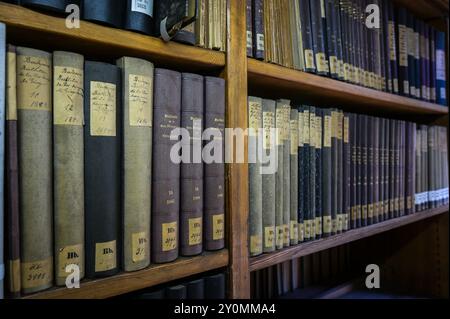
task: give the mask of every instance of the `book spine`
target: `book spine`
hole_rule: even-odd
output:
[[[118,272],[120,267],[119,263],[121,259],[120,218],[122,203],[121,198],[121,138],[122,134],[121,115],[121,78],[120,69],[114,65],[97,62],[86,61],[84,75],[84,118],[85,122],[84,139],[84,155],[85,205],[86,277],[91,278],[110,276]]]
[[[337,110],[333,109],[331,112],[332,129],[331,134],[331,180],[332,184],[331,191],[331,219],[332,223],[331,232],[333,235],[338,233],[338,138],[337,140],[338,132],[338,119],[339,115]]]
[[[322,162],[322,196],[323,226],[323,237],[329,237],[332,232],[332,218],[331,214],[332,206],[332,113],[330,109],[324,109],[323,112],[323,133]]]
[[[290,187],[290,124],[290,101],[286,100],[279,100],[278,103],[281,103],[283,108],[282,136],[284,148],[283,146],[283,223],[282,221],[283,229],[283,246],[287,248],[290,244],[290,198],[291,194]]]
[[[253,15],[252,0],[246,0],[246,29],[247,49],[247,56],[249,57],[253,57]]]
[[[441,105],[447,106],[448,104],[447,96],[446,91],[447,86],[446,67],[445,41],[445,33],[441,32],[437,32],[436,37],[436,49],[435,47],[436,55],[436,102]]]
[[[351,180],[351,155],[350,132],[350,118],[349,114],[344,114],[343,121],[343,185],[343,215],[344,213],[343,222],[343,231],[350,230],[351,212],[351,189],[352,185]]]
[[[337,39],[338,37],[337,33],[336,10],[334,3],[334,0],[327,0],[324,2],[326,17],[326,32],[327,36],[326,39],[326,43],[329,60],[329,68],[331,77],[337,79],[339,78],[339,59]]]
[[[309,186],[308,195],[306,198],[309,204],[309,209],[308,213],[310,224],[310,239],[315,241],[316,235],[316,221],[315,217],[316,211],[316,171],[317,167],[316,162],[316,137],[317,133],[316,126],[316,108],[312,106],[309,106],[309,137],[310,141],[309,146],[309,152],[308,156],[309,162],[308,166],[310,171],[309,176],[309,180],[308,184]]]
[[[436,176],[435,172],[436,156],[436,144],[437,144],[435,131],[435,127],[433,126],[428,128],[428,171],[429,177],[428,175],[429,185],[429,207],[434,209],[437,205],[436,200]]]
[[[368,154],[368,149],[369,133],[368,129],[369,127],[369,123],[368,116],[363,115],[361,118],[360,134],[361,138],[361,226],[363,227],[368,225],[368,210],[369,200],[368,195],[369,177]]]
[[[124,21],[124,28],[128,30],[139,32],[145,34],[150,35],[154,33],[153,29],[154,25],[153,16],[153,1],[137,0],[127,0]]]
[[[421,127],[421,132],[422,132],[421,136],[422,152],[422,169],[421,167],[422,175],[422,185],[423,195],[424,199],[422,203],[422,210],[429,208],[429,194],[430,190],[428,166],[428,127],[423,125]]]
[[[395,123],[395,135],[394,161],[395,177],[394,181],[395,185],[394,196],[394,217],[400,217],[401,215],[399,203],[400,203],[401,191],[401,141],[402,143],[401,134],[402,134],[401,129],[401,121],[397,120]]]
[[[182,73],[181,78],[181,127],[189,132],[190,137],[188,142],[182,142],[182,145],[188,148],[182,150],[181,154],[183,158],[190,161],[182,161],[180,169],[180,253],[184,256],[191,256],[200,254],[203,249],[203,203],[204,199],[203,178],[203,166],[202,161],[199,155],[193,156],[189,153],[199,154],[201,147],[201,133],[203,129],[204,91],[204,78],[200,75],[188,73]]]
[[[387,92],[393,93],[392,71],[391,67],[390,58],[390,47],[389,24],[389,12],[387,2],[386,4],[383,0],[380,4],[382,8],[381,13],[382,11],[382,34],[383,32],[382,38],[384,49],[384,59],[385,63],[384,63],[386,78]]]
[[[315,178],[315,229],[316,240],[322,237],[323,229],[323,214],[322,191],[322,162],[323,158],[322,151],[322,136],[323,132],[322,128],[323,120],[322,110],[316,107],[315,118],[315,128],[316,132],[315,137],[315,161],[316,165]]]
[[[391,67],[392,76],[393,92],[396,94],[400,93],[399,88],[399,78],[398,74],[397,55],[397,36],[398,36],[396,28],[396,21],[394,13],[394,8],[392,3],[389,1],[385,3],[388,7],[388,30],[390,59],[389,59]]]
[[[329,75],[329,67],[327,53],[325,49],[325,43],[326,39],[325,34],[325,27],[323,21],[325,15],[325,11],[322,5],[324,0],[316,1],[318,0],[310,0],[311,23],[312,35],[314,53],[316,64],[317,70],[317,74],[327,76]]]
[[[343,111],[337,111],[337,184],[338,182],[337,191],[337,230],[340,234],[343,230],[344,217],[343,196],[344,179],[343,176],[343,115]]]
[[[276,175],[276,208],[275,212],[276,238],[276,249],[282,249],[284,245],[284,229],[283,225],[284,207],[283,203],[284,195],[284,144],[283,138],[284,128],[283,130],[284,122],[284,106],[278,101],[276,104],[276,122],[275,124],[277,132],[276,142],[277,148],[277,163],[278,165]]]
[[[347,6],[346,1],[342,0],[338,0],[339,2],[339,13],[341,25],[341,39],[343,51],[343,75],[344,81],[349,82],[350,80],[350,55],[349,46],[350,48],[349,39],[349,28],[347,16]]]
[[[358,152],[357,139],[357,115],[352,113],[348,115],[350,120],[349,126],[351,161],[350,173],[351,183],[350,195],[351,215],[350,221],[351,229],[355,229],[359,227],[358,216],[358,211],[360,206],[358,200],[359,200],[358,191],[358,187],[357,183],[358,179],[358,169],[357,156]]]
[[[78,266],[80,271],[80,280],[84,277],[84,211],[84,152],[83,129],[84,96],[83,92],[84,64],[84,57],[74,53],[56,51],[53,55],[53,153],[54,167],[53,171],[54,193],[54,236],[55,276],[57,286],[65,285],[66,277],[72,271],[66,272],[67,265],[74,264]]]
[[[416,212],[417,212],[421,211],[422,197],[422,178],[421,180],[422,175],[421,170],[422,166],[421,137],[421,129],[417,126],[415,131],[414,131],[416,143],[415,146],[415,165],[416,163],[415,172],[415,208]]]
[[[259,128],[261,128],[262,114],[262,99],[255,97],[248,97],[248,117],[249,121],[248,125],[249,129],[248,146],[249,178],[249,238],[250,256],[255,256],[261,254],[263,249],[262,244],[263,231],[262,228],[263,224],[262,207],[262,189],[263,185],[262,183],[261,164],[258,157],[258,136]]]
[[[299,133],[299,126],[298,122],[299,114],[297,108],[290,109],[290,222],[289,226],[290,240],[290,245],[297,245],[299,240],[298,231],[298,163],[298,155]]]
[[[425,64],[426,72],[426,85],[425,89],[426,91],[425,95],[427,101],[431,101],[431,66],[430,41],[430,27],[427,23],[423,26],[425,27],[424,31],[425,41],[425,60],[426,66]]]
[[[65,11],[66,7],[70,4],[74,4],[79,5],[80,1],[76,0],[22,0],[20,0],[15,1],[5,1],[8,2],[19,4],[19,3],[24,6],[28,6],[34,8],[48,11],[60,14],[65,13]]]
[[[363,124],[363,115],[357,115],[355,131],[356,157],[356,211],[355,213],[357,217],[357,226],[358,228],[363,226],[362,214],[363,208],[363,201],[362,184],[363,180],[362,175],[362,142],[363,142],[361,134],[362,132],[361,127]]]
[[[266,59],[265,52],[265,47],[267,39],[265,39],[265,30],[267,27],[265,24],[265,15],[269,13],[264,11],[264,0],[253,0],[253,22],[254,20],[253,29],[253,42],[252,40],[253,48],[253,54],[255,58],[262,60]]]
[[[403,8],[398,8],[398,23],[397,27],[398,37],[398,56],[399,78],[400,92],[402,95],[409,96],[409,87],[408,64],[408,38],[407,15],[407,11]]]
[[[378,135],[378,175],[379,193],[378,210],[378,221],[380,222],[384,221],[384,214],[385,208],[384,203],[385,199],[384,195],[385,179],[385,172],[384,174],[385,168],[384,156],[385,142],[385,132],[386,128],[385,125],[386,119],[380,117],[378,127],[379,128]]]
[[[262,175],[262,214],[263,236],[263,252],[271,252],[275,250],[275,201],[276,203],[275,196],[276,190],[275,169]],[[262,100],[262,107],[263,143],[263,154],[270,159],[272,165],[275,165],[273,157],[275,155],[276,137],[273,133],[275,129],[275,102],[271,100]]]
[[[204,186],[204,209],[204,246],[206,250],[219,250],[225,248],[225,182],[224,153],[225,113],[225,82],[222,78],[209,77],[205,77],[204,124],[205,129],[213,129],[220,137],[211,137],[215,139],[219,139],[222,150],[222,157],[213,163],[204,165]],[[211,142],[206,139],[205,143]]]
[[[187,292],[187,299],[194,300],[200,300],[205,299],[204,286],[204,280],[203,278],[191,281],[186,284]]]
[[[390,193],[390,164],[389,166],[390,158],[390,120],[384,119],[384,130],[383,128],[384,136],[384,152],[383,156],[384,168],[384,186],[383,193],[384,193],[383,197],[384,201],[383,205],[384,209],[384,220],[389,220],[390,205],[389,207]]]
[[[430,85],[429,90],[430,100],[432,103],[436,103],[436,52],[435,47],[436,49],[436,32],[434,28],[430,26],[429,39],[429,48],[430,66],[429,64],[430,70]]]
[[[305,213],[306,203],[304,195],[306,186],[305,181],[305,175],[306,173],[304,169],[306,164],[305,149],[306,138],[305,131],[305,108],[301,106],[297,108],[299,116],[298,120],[299,130],[298,161],[298,218],[299,238],[299,242],[303,242],[305,237],[305,231],[304,233],[305,225]]]
[[[366,167],[367,175],[367,225],[373,224],[374,220],[374,155],[373,138],[375,134],[374,122],[374,118],[370,116],[367,116],[367,131],[366,129],[367,137],[367,169]]]
[[[379,187],[380,184],[379,179],[379,131],[379,125],[380,119],[373,117],[372,119],[373,123],[372,138],[373,143],[372,147],[373,151],[373,194],[373,222],[374,224],[379,222],[380,209],[379,200],[380,196]]]
[[[17,111],[17,97],[16,48],[9,44],[7,52],[6,77],[6,109],[5,113],[6,121],[5,125],[6,129],[5,166],[5,243],[6,277],[7,291],[11,297],[16,297],[20,296],[21,284],[20,255],[20,234],[19,211],[19,187],[18,164],[18,142]]]
[[[414,75],[415,89],[415,93],[414,97],[418,99],[422,98],[421,97],[421,70],[420,49],[420,24],[419,20],[415,19],[414,20]]]
[[[52,203],[52,136],[51,132],[52,118],[52,97],[51,92],[52,58],[50,53],[21,47],[17,47],[17,90],[19,165],[19,188],[21,235],[21,285],[23,293],[32,293],[51,287],[53,280],[53,273],[52,222],[53,218]],[[41,84],[37,87],[35,83]]]
[[[5,158],[5,132],[6,127],[5,123],[7,120],[5,115],[6,107],[6,102],[7,74],[8,50],[6,42],[6,29],[5,25],[0,23],[0,73],[2,74],[0,78],[0,137],[1,135],[0,143],[0,164],[3,169],[0,173],[0,216],[0,299],[4,298],[5,261],[4,248],[5,229],[4,228],[5,212],[4,208],[5,202],[4,192],[5,180],[5,171],[7,170]]]
[[[409,89],[410,97],[416,97],[415,68],[415,43],[414,22],[414,18],[412,14],[408,12],[407,15],[407,31],[408,53],[408,69]]]
[[[401,144],[400,151],[400,203],[399,201],[400,216],[404,216],[406,212],[405,210],[406,186],[406,181],[405,174],[407,169],[406,164],[406,128],[406,122],[402,120],[401,125],[401,137],[400,146]]]
[[[332,5],[334,6],[332,20],[332,30],[335,34],[336,40],[336,51],[338,62],[338,76],[339,80],[344,81],[345,79],[345,73],[343,56],[344,52],[343,45],[343,41],[342,24],[340,10],[340,0],[333,0]]]
[[[303,52],[305,64],[305,72],[316,73],[316,64],[314,52],[313,41],[313,35],[311,21],[310,0],[299,0],[300,12],[301,35],[303,47]]]
[[[350,4],[350,8],[351,12],[350,11],[351,21],[351,41],[353,48],[353,65],[354,63],[353,72],[353,80],[355,84],[360,85],[362,84],[361,77],[360,48],[360,44],[358,40],[358,36],[359,14],[360,8],[357,2],[351,0]]]
[[[209,276],[204,278],[204,287],[205,295],[206,299],[225,299],[226,297],[226,278],[225,274],[222,273],[220,274]]]
[[[311,208],[310,195],[311,190],[310,183],[310,177],[311,173],[310,168],[310,142],[311,144],[310,135],[310,111],[309,107],[305,106],[303,108],[303,147],[304,149],[302,159],[303,157],[303,165],[302,174],[300,174],[301,181],[303,178],[303,209],[304,217],[303,215],[304,231],[304,241],[308,241],[311,240],[311,219],[310,214],[312,210]]]
[[[125,2],[121,0],[105,0],[89,1],[83,0],[82,5],[82,19],[118,28],[122,28],[123,24],[123,19],[122,14],[125,10]],[[159,21],[155,21],[155,33],[159,34]]]
[[[355,54],[356,50],[355,49],[355,45],[353,36],[354,22],[354,16],[353,5],[351,1],[345,1],[346,5],[345,5],[348,33],[348,37],[347,41],[349,46],[348,48],[349,60],[349,81],[352,83],[356,84],[356,80],[355,73],[356,67]]]

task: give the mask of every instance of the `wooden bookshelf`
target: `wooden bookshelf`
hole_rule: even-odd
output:
[[[328,249],[339,246],[365,238],[369,237],[426,219],[428,219],[448,212],[449,208],[447,205],[442,207],[436,208],[405,216],[393,219],[372,225],[348,231],[344,233],[313,241],[304,243],[271,253],[266,254],[250,258],[250,271],[256,271],[268,267],[296,258],[302,257]]]
[[[448,114],[448,107],[443,106],[419,100],[379,91],[316,75],[291,69],[281,66],[264,62],[249,58],[248,61],[248,80],[251,94],[261,94],[276,98],[281,96],[290,98],[294,100],[312,102],[317,105],[329,106],[332,105],[339,107],[345,106],[345,109],[354,111],[374,113],[378,112],[415,115],[444,115]]]
[[[111,277],[93,280],[82,281],[79,289],[55,288],[38,293],[26,296],[22,299],[98,299],[107,298],[119,295],[154,286],[219,268],[227,267],[228,263],[228,250],[223,250],[216,252],[208,253],[192,258],[179,258],[174,262],[166,264],[153,265],[146,269],[137,272],[123,273]]]
[[[148,59],[158,65],[189,71],[221,70],[225,65],[225,53],[181,44],[173,42],[166,43],[160,39],[133,32],[107,27],[84,21],[80,21],[80,29],[67,29],[64,18],[52,16],[19,6],[0,2],[0,21],[7,25],[7,35],[12,44],[29,46],[46,50],[65,50],[79,52],[85,55],[103,59],[107,58],[116,59],[125,56],[134,56]]]

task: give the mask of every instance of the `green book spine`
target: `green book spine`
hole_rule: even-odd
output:
[[[331,235],[332,231],[332,160],[332,114],[331,109],[324,109],[323,112],[323,117],[322,160],[322,200],[323,222],[323,237],[327,237]]]
[[[17,88],[19,164],[19,187],[21,234],[21,266],[22,292],[31,293],[43,290],[50,287],[53,282],[53,243],[52,158],[52,55],[46,52],[17,46]]]
[[[56,284],[60,286],[65,285],[66,278],[72,271],[66,272],[66,266],[70,264],[79,265],[81,280],[84,276],[84,155],[83,119],[84,99],[83,87],[84,65],[84,57],[78,54],[59,51],[53,53],[53,129],[54,153],[53,157],[54,163],[54,202],[55,242],[54,247]]]
[[[299,135],[299,121],[298,123],[299,114],[298,109],[294,108],[290,110],[290,226],[290,245],[297,245],[299,240],[298,231],[298,157]]]
[[[262,175],[262,209],[263,243],[263,252],[271,252],[275,250],[276,236],[275,227],[276,195],[276,172],[268,172]],[[276,138],[275,134],[271,135],[271,134],[275,129],[275,101],[271,100],[264,100],[262,102],[262,112],[263,144],[263,151],[266,156],[275,153],[276,142]],[[272,160],[272,165],[275,165]]]
[[[284,209],[284,164],[284,145],[283,141],[284,113],[284,105],[278,101],[276,104],[276,122],[275,124],[277,132],[276,136],[277,158],[276,185],[275,201],[276,203],[275,217],[276,233],[276,249],[282,249],[284,245],[284,227],[283,223]]]
[[[262,102],[261,98],[253,97],[248,97],[248,125],[249,129],[248,144],[249,179],[249,238],[250,256],[255,256],[262,253],[262,232],[263,234],[262,225],[262,175],[260,171],[261,165],[259,161],[258,152],[259,138],[258,134],[259,130],[262,126]]]

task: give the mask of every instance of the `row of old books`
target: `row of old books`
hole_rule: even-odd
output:
[[[183,280],[171,283],[170,284],[143,290],[119,297],[120,298],[148,300],[160,299],[179,300],[192,300],[215,299],[226,299],[226,273],[216,273],[218,274],[204,275],[199,278],[195,277],[188,280],[190,281]]]
[[[1,78],[6,84],[5,229],[8,291],[13,294],[38,292],[53,285],[65,285],[72,265],[78,266],[81,276],[91,278],[110,276],[120,271],[136,271],[155,263],[172,262],[180,256],[200,255],[204,250],[218,250],[224,248],[224,165],[220,158],[204,164],[194,156],[212,141],[222,154],[223,141],[218,138],[223,134],[225,106],[225,84],[223,79],[157,68],[149,61],[125,56],[114,64],[84,60],[84,56],[70,52],[57,51],[50,53],[34,49],[9,45],[7,49],[7,67]],[[211,137],[202,136],[203,126],[211,131]],[[5,55],[5,42],[0,50]],[[185,132],[172,133],[180,128]]]
[[[249,236],[250,255],[254,256],[299,243],[324,237],[406,215],[425,209],[448,204],[448,174],[447,133],[445,127],[417,125],[409,122],[343,112],[337,109],[323,109],[311,106],[291,106],[289,100],[269,100],[249,96],[248,106],[249,122],[249,201],[250,205]]]
[[[432,26],[416,18],[404,8],[396,8],[390,0],[247,0],[247,55],[252,57],[299,70],[330,77],[362,86],[432,102],[447,105],[446,83],[445,33],[436,31]]]
[[[88,0],[4,0],[4,1],[63,15],[79,12],[83,20],[154,36],[160,36],[169,38],[173,36],[175,41],[221,51],[225,51],[226,45],[226,0],[191,0],[187,1],[171,0],[98,0],[94,1]],[[186,26],[179,32],[175,33],[181,26]],[[75,4],[80,9],[73,9]]]

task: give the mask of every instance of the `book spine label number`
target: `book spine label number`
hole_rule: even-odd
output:
[[[21,264],[22,281],[22,288],[26,289],[30,289],[38,287],[45,286],[51,283],[53,278],[53,258],[51,257],[45,260],[30,262],[26,262]]]
[[[164,252],[173,250],[177,248],[177,241],[178,227],[177,222],[174,222],[170,223],[163,223],[162,226],[162,251]]]
[[[149,240],[148,236],[146,232],[140,232],[136,233],[133,233],[132,236],[132,253],[133,251],[132,260],[134,263],[143,261],[147,258],[149,251]]]
[[[224,214],[213,215],[213,240],[220,240],[224,238]]]
[[[132,0],[132,3],[131,10],[135,12],[139,12],[147,15],[151,17],[153,16],[153,0]]]

